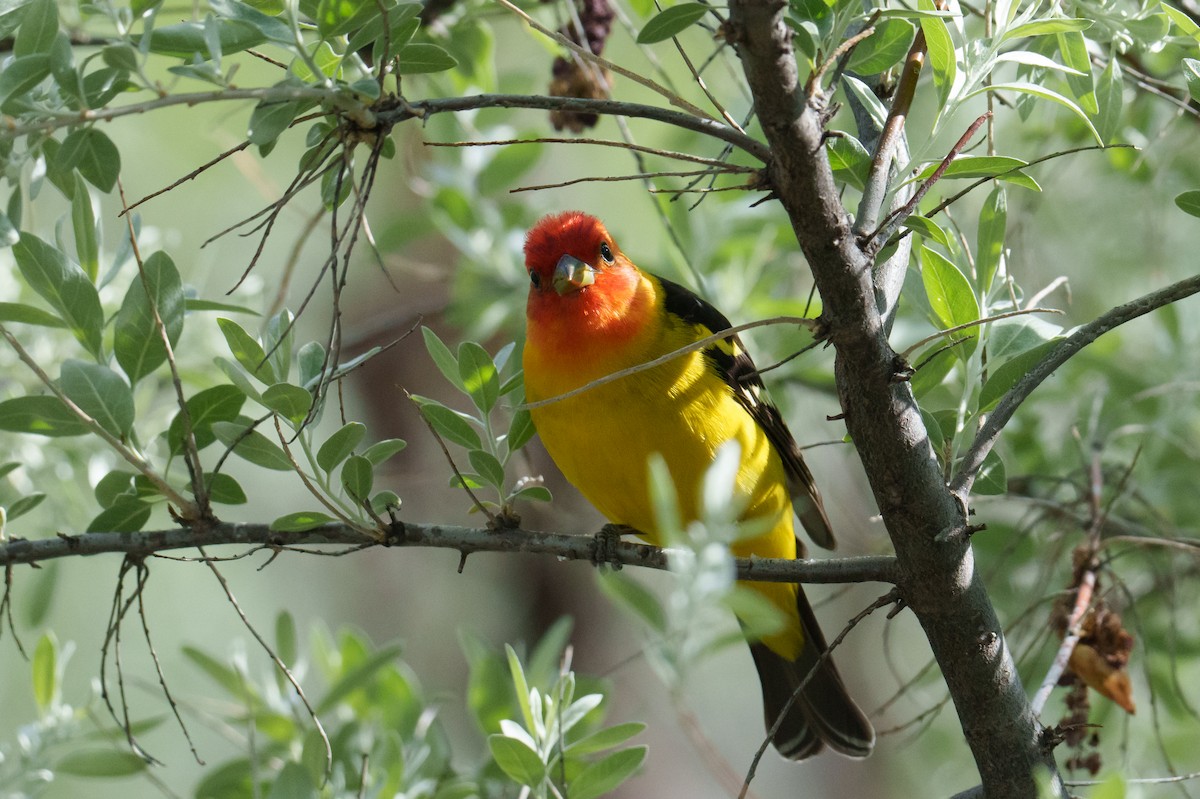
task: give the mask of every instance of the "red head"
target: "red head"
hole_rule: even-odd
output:
[[[525,245],[526,265],[530,279],[527,313],[531,337],[540,333],[550,338],[574,338],[584,330],[601,331],[609,338],[645,320],[630,316],[641,282],[641,273],[623,254],[603,224],[593,216],[577,211],[569,211],[542,218],[528,233]]]

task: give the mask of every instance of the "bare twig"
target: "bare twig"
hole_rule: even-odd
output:
[[[538,137],[530,139],[515,139],[449,142],[423,142],[423,146],[457,148],[483,146],[500,146],[522,144],[578,144],[606,146],[702,164],[715,167],[726,168],[730,163],[726,160],[701,157],[693,154],[640,145],[624,141],[586,138]]]
[[[876,610],[900,601],[900,592],[894,588],[878,598],[849,621],[821,654],[818,660],[796,687],[788,701],[780,710],[775,722],[767,732],[760,746],[753,757],[743,783],[743,788],[737,799],[745,799],[747,792],[754,777],[760,761],[779,727],[785,719],[788,713],[807,685],[815,676],[817,671],[824,662],[828,661],[834,651],[857,625]]]
[[[646,173],[627,175],[583,177],[555,183],[516,187],[508,190],[512,193],[560,188],[587,182],[618,182],[634,180],[647,180],[663,177],[687,177],[723,174],[737,174],[754,173],[759,171],[755,168],[726,164],[717,169],[696,170],[688,171],[670,171]]]
[[[193,180],[215,165],[250,146],[251,142],[247,139],[218,155],[209,161],[168,185],[162,188],[144,196],[132,204],[123,203],[123,207],[117,216],[124,216],[134,209],[154,198],[166,193],[189,181]]]
[[[67,409],[95,435],[104,441],[119,455],[142,474],[168,501],[175,504],[181,517],[190,520],[199,518],[197,507],[166,482],[143,458],[133,451],[68,398],[56,382],[51,379],[32,356],[28,353],[16,338],[0,322],[0,336],[4,337],[23,363],[30,368],[42,383],[65,405]]]
[[[552,397],[525,404],[519,407],[527,410],[544,406],[569,398],[630,375],[653,368],[689,353],[698,351],[743,331],[759,327],[776,324],[795,324],[807,327],[812,330],[817,320],[800,317],[780,316],[734,326],[712,334],[650,361],[609,374],[571,391]]]
[[[900,356],[906,360],[920,347],[937,339],[965,330],[985,324],[1022,315],[1037,314],[1063,314],[1064,312],[1058,309],[1046,308],[1028,308],[993,315],[949,328],[938,331],[917,341],[904,350]]]
[[[809,97],[813,98],[822,93],[822,80],[828,69],[841,59],[849,59],[857,45],[874,34],[876,30],[874,24],[881,12],[876,10],[869,20],[863,30],[840,43],[829,56],[809,77],[806,91]]]
[[[875,230],[861,238],[861,242],[867,252],[873,254],[879,250],[896,227],[913,212],[930,188],[939,180],[954,160],[966,146],[982,124],[991,117],[991,112],[987,112],[976,119],[950,150],[930,177],[924,181],[904,205],[888,214]]]
[[[1018,408],[1045,379],[1069,359],[1103,334],[1125,323],[1152,311],[1200,292],[1200,274],[1185,279],[1114,308],[1098,317],[1058,343],[1007,392],[979,430],[950,484],[951,490],[965,502],[983,460],[994,445],[1004,427]]]

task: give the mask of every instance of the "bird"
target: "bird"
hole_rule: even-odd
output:
[[[543,445],[566,479],[618,530],[632,530],[652,544],[663,544],[648,486],[647,459],[658,452],[668,466],[684,523],[698,519],[702,507],[701,480],[720,447],[731,439],[741,445],[736,485],[747,501],[740,519],[761,524],[766,531],[731,544],[733,555],[792,559],[805,554],[794,530],[794,513],[815,543],[832,549],[835,540],[814,479],[778,409],[770,402],[760,376],[737,336],[732,334],[694,351],[555,401],[603,377],[643,364],[732,327],[719,310],[684,286],[639,268],[626,256],[600,219],[581,211],[568,211],[543,217],[528,232],[523,250],[529,280],[523,365],[526,402]],[[778,608],[786,621],[781,630],[748,642],[761,684],[765,723],[775,749],[786,758],[799,761],[828,748],[857,759],[870,755],[876,737],[871,723],[851,698],[832,660],[824,654],[828,647],[804,590],[795,583],[743,582]],[[793,693],[808,679],[793,702]]]

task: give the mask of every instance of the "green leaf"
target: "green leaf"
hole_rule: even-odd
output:
[[[972,489],[975,494],[986,495],[1004,495],[1007,491],[1006,470],[1003,462],[996,450],[992,449],[985,457],[978,473]]]
[[[468,454],[468,458],[472,467],[481,477],[498,490],[502,490],[504,481],[504,470],[498,459],[489,452],[479,449],[471,449]]]
[[[467,449],[482,449],[482,443],[476,430],[458,413],[433,399],[413,395],[413,399],[417,404],[422,414],[440,436]]]
[[[644,730],[647,725],[641,722],[628,722],[601,729],[567,746],[563,753],[569,757],[576,757],[601,751],[618,746]]]
[[[270,318],[265,325],[263,336],[263,347],[274,370],[281,380],[286,380],[290,373],[293,347],[295,318],[289,310],[285,308]]]
[[[293,468],[286,455],[280,447],[255,430],[249,430],[247,426],[240,422],[217,421],[213,423],[212,429],[217,438],[228,447],[232,447],[235,454],[250,462],[268,469],[287,472]]]
[[[341,470],[341,479],[343,487],[349,495],[360,504],[369,498],[373,483],[374,476],[371,462],[362,456],[355,455],[347,459]]]
[[[615,752],[587,766],[570,782],[570,796],[574,799],[594,799],[615,789],[631,776],[641,765],[647,753],[647,746],[637,746]]]
[[[133,487],[133,473],[119,470],[109,472],[97,482],[93,492],[96,499],[102,508],[110,507],[120,495],[132,495]]]
[[[15,37],[12,47],[12,54],[17,57],[48,52],[59,31],[57,3],[53,0],[33,0],[24,7],[21,24]]]
[[[985,201],[980,213],[977,237],[976,270],[981,294],[985,296],[991,287],[1000,262],[1005,240],[1007,212],[1006,192],[1003,186],[996,185]]]
[[[301,511],[284,515],[271,522],[270,529],[277,532],[302,532],[314,529],[338,520],[320,511]]]
[[[934,250],[923,247],[920,254],[922,278],[929,304],[943,329],[971,322],[979,318],[979,305],[969,282],[956,265]],[[965,336],[978,332],[973,329],[961,331]]]
[[[183,654],[232,697],[240,700],[244,699],[246,691],[246,685],[236,670],[214,658],[203,651],[192,646],[184,645],[181,650]]]
[[[235,478],[224,473],[205,473],[205,480],[210,499],[214,502],[227,505],[239,505],[248,503],[248,498],[245,492]]]
[[[638,35],[637,44],[651,44],[663,41],[677,35],[700,20],[712,9],[708,5],[701,3],[683,3],[667,8],[650,19]]]
[[[361,422],[349,422],[329,437],[321,446],[316,455],[317,464],[326,472],[330,472],[351,454],[365,436],[366,428]]]
[[[238,363],[252,375],[269,386],[280,381],[280,376],[276,375],[272,366],[267,359],[263,347],[239,325],[230,319],[222,317],[217,319],[217,323],[231,351]]]
[[[1016,81],[1017,82],[1001,83],[980,87],[961,98],[965,100],[987,91],[995,91],[999,92],[1010,91],[1026,94],[1043,99],[1047,99],[1059,104],[1071,111],[1082,121],[1099,144],[1103,145],[1098,132],[1087,115],[1080,106],[1070,99],[1058,93],[1039,85],[1032,83]]]
[[[530,690],[521,662],[514,649],[507,642],[504,648],[514,691],[516,695],[524,724],[527,729],[535,729],[535,722],[530,703]]]
[[[154,28],[150,35],[149,52],[189,60],[196,56],[201,60],[207,60],[215,55],[210,53],[204,24],[200,22],[183,22]],[[239,20],[226,20],[219,23],[217,28],[221,53],[227,55],[262,45],[268,38],[255,25]],[[140,45],[141,37],[135,36],[132,40]]]
[[[300,385],[311,390],[315,388],[324,367],[326,354],[323,346],[319,342],[311,341],[301,346],[297,354],[298,371]]]
[[[76,187],[71,202],[71,216],[77,256],[81,267],[91,282],[95,283],[99,272],[99,262],[97,229],[90,196],[86,185],[81,177],[76,173],[75,178]]]
[[[16,303],[0,302],[0,322],[7,323],[18,323],[34,325],[52,328],[65,328],[66,324],[58,317],[37,307]]]
[[[69,261],[61,251],[28,233],[24,233],[12,249],[18,266],[27,283],[54,308],[78,340],[96,357],[100,358],[102,349],[101,334],[104,318],[97,290],[80,267]]]
[[[187,312],[201,312],[210,311],[234,313],[248,314],[254,316],[260,315],[257,311],[233,304],[193,298],[186,298],[185,308]]]
[[[72,131],[62,143],[58,156],[60,167],[67,170],[77,169],[87,181],[105,193],[112,190],[120,173],[121,163],[119,151],[108,136],[94,126]]]
[[[1189,93],[1193,101],[1200,103],[1200,62],[1195,59],[1187,58],[1182,59],[1183,73],[1187,83]]]
[[[458,65],[458,61],[445,50],[437,45],[426,43],[410,43],[401,48],[397,55],[397,71],[400,75],[434,73],[452,69]]]
[[[390,644],[379,649],[351,668],[343,672],[331,686],[314,709],[317,714],[323,714],[332,711],[345,699],[358,690],[367,690],[379,671],[391,665],[400,655],[401,647],[397,644]]]
[[[5,516],[8,523],[31,511],[41,504],[46,499],[46,494],[38,492],[22,496],[7,506]]]
[[[209,6],[221,17],[247,23],[255,27],[270,41],[286,46],[294,46],[294,35],[289,24],[278,16],[284,10],[281,2],[275,14],[265,13],[272,10],[269,4],[256,2],[244,3],[237,0],[209,0]]]
[[[533,436],[536,432],[530,412],[524,409],[519,409],[514,414],[505,439],[508,452],[512,453],[522,448]]]
[[[422,333],[427,350],[434,362],[445,378],[457,387],[460,391],[466,392],[466,388],[460,376],[459,365],[456,357],[437,335],[434,331],[426,326],[421,326]]]
[[[65,395],[77,406],[95,420],[107,431],[118,438],[126,439],[132,430],[135,413],[134,403],[131,389],[121,377],[106,366],[69,359],[62,364],[59,383]]]
[[[76,436],[90,433],[91,429],[70,411],[63,402],[54,396],[24,396],[0,402],[0,430],[56,437]]]
[[[375,0],[319,0],[315,16],[322,39],[326,39],[349,32],[363,26],[379,15],[379,8]]]
[[[58,653],[56,641],[50,632],[45,632],[39,639],[31,665],[34,698],[40,713],[44,715],[58,700],[60,689],[58,682]]]
[[[58,773],[87,778],[125,777],[141,773],[148,767],[147,761],[140,756],[131,752],[107,748],[88,748],[71,751],[53,763],[53,770]]]
[[[968,343],[947,348],[948,342],[939,340],[918,354],[912,362],[916,371],[909,380],[914,397],[921,399],[930,391],[940,385],[958,362],[957,351]]]
[[[955,47],[945,20],[938,18],[922,17],[919,22],[926,39],[928,57],[938,98],[937,107],[939,111],[944,108],[954,84],[957,69]],[[936,10],[932,0],[918,0],[918,8],[927,11]]]
[[[1095,124],[1102,140],[1106,143],[1111,143],[1120,129],[1123,103],[1123,80],[1121,67],[1117,58],[1111,57],[1100,76],[1096,89],[1096,94],[1099,110],[1094,119]],[[1193,92],[1193,98],[1200,102],[1200,80],[1198,80],[1196,88]]]
[[[298,114],[310,104],[296,101],[268,101],[264,100],[257,105],[251,115],[247,136],[252,144],[262,147],[271,144],[284,132],[288,129]]]
[[[917,214],[913,214],[904,220],[903,225],[911,230],[948,249],[952,249],[952,243],[947,233],[936,223],[927,217]]]
[[[118,363],[134,385],[141,379],[166,362],[167,350],[155,317],[155,310],[172,347],[178,343],[184,325],[185,297],[179,272],[168,254],[157,250],[145,260],[142,270],[130,285],[117,315],[114,327],[114,353]]]
[[[665,612],[657,597],[638,582],[616,571],[597,572],[598,585],[608,597],[642,619],[655,632],[665,634],[667,630],[667,621]]]
[[[1175,202],[1178,207],[1185,212],[1193,216],[1200,217],[1200,190],[1192,190],[1176,195]]]
[[[494,760],[504,773],[520,785],[534,787],[540,784],[546,775],[545,765],[534,750],[523,741],[500,734],[488,735],[488,746]],[[573,788],[570,795],[574,796]]]
[[[120,71],[133,72],[139,68],[138,50],[127,44],[120,43],[105,46],[101,51],[101,56],[104,63],[110,67]]]
[[[1035,36],[1054,35],[1070,32],[1079,32],[1089,29],[1095,23],[1087,19],[1077,19],[1064,18],[1060,19],[1051,19],[1037,20],[1019,25],[1003,33],[1000,40],[1001,43],[1015,39]]]
[[[482,413],[487,414],[495,405],[499,398],[499,378],[493,360],[479,344],[469,341],[463,341],[459,347],[457,357],[461,381],[465,389]]]
[[[51,74],[51,63],[48,55],[41,53],[14,58],[6,64],[4,69],[0,71],[0,110],[11,113],[17,111],[17,104],[23,104],[24,96]]]
[[[992,371],[981,389],[978,404],[978,412],[983,413],[990,412],[1009,390],[1042,359],[1056,343],[1052,341],[1048,341],[1010,358]]]
[[[506,192],[514,186],[519,178],[536,166],[544,150],[540,144],[520,144],[507,146],[500,149],[480,172],[476,180],[476,185],[480,193],[487,196],[500,192]],[[531,133],[520,137],[527,140],[537,138],[537,133]]]
[[[1200,43],[1200,25],[1185,13],[1165,2],[1161,2],[1160,7],[1173,24],[1180,30],[1183,35],[1189,36],[1194,39],[1197,43]]]
[[[827,151],[830,164],[835,176],[857,189],[862,190],[865,186],[871,163],[871,155],[855,137],[847,134],[839,136],[832,136],[827,141]]]
[[[231,422],[236,419],[247,397],[236,386],[224,384],[200,391],[187,400],[186,405],[197,450],[201,450],[213,442],[216,437],[212,430],[212,423],[220,421]],[[178,412],[171,422],[167,434],[167,439],[171,455],[177,455],[183,451],[185,434],[182,416]]]
[[[276,776],[266,799],[316,799],[321,795],[313,776],[305,766],[295,761],[290,761],[285,763]]]
[[[528,485],[517,489],[509,495],[508,501],[522,500],[548,502],[552,502],[552,495],[548,488],[541,485]]]
[[[893,18],[879,21],[875,27],[875,33],[856,47],[849,63],[848,68],[856,74],[866,76],[877,74],[888,69],[905,57],[915,37],[915,27],[904,19]]]
[[[276,651],[280,659],[286,664],[294,664],[297,660],[299,653],[297,642],[298,638],[294,617],[287,610],[282,610],[277,614],[275,626]]]
[[[404,440],[395,438],[391,439],[386,439],[376,443],[367,448],[362,454],[373,466],[377,466],[385,462],[396,454],[405,449],[407,445]]]
[[[1099,111],[1091,70],[1091,63],[1086,42],[1082,33],[1077,31],[1067,31],[1057,34],[1058,43],[1065,65],[1076,71],[1076,75],[1068,72],[1066,76],[1068,87],[1081,108],[1090,115],[1096,115]]]
[[[294,425],[300,424],[307,416],[312,406],[313,398],[309,391],[299,386],[287,383],[276,383],[265,390],[262,394],[262,400],[266,407],[274,411]]]
[[[122,495],[116,498],[111,506],[101,511],[88,525],[87,532],[135,532],[142,529],[150,517],[152,508],[149,504],[131,496]]]

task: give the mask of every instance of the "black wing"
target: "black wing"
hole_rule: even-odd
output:
[[[732,335],[704,349],[704,356],[731,389],[737,402],[742,405],[763,430],[783,461],[793,505],[805,529],[816,544],[827,549],[834,548],[835,542],[819,491],[798,446],[780,413],[767,396],[764,385],[753,362],[736,335]],[[731,327],[731,323],[720,311],[682,285],[654,275],[664,289],[664,309],[688,322],[718,333]]]

